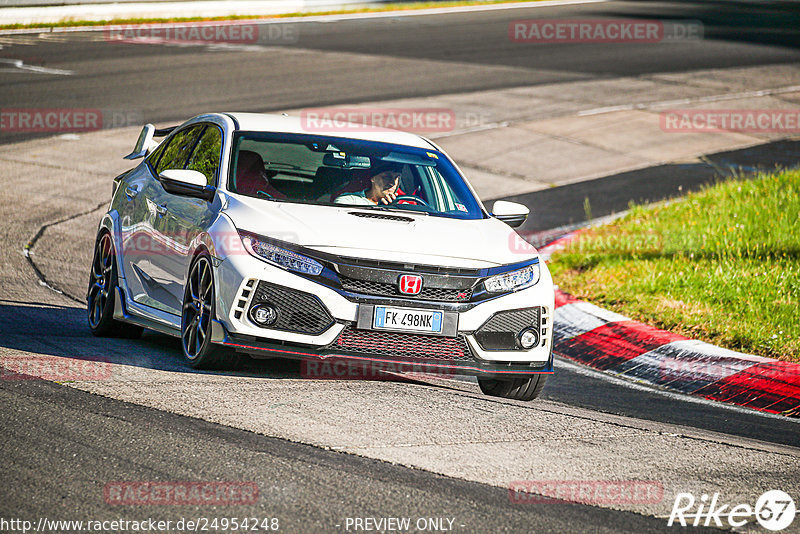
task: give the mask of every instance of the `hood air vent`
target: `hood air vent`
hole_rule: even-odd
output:
[[[371,219],[376,219],[389,220],[399,222],[409,223],[414,222],[415,219],[408,217],[397,215],[393,215],[384,213],[364,212],[360,212],[354,211],[348,213],[354,216]]]

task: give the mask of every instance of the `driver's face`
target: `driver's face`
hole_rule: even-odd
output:
[[[384,171],[373,178],[374,182],[381,190],[394,193],[398,187],[399,183],[400,173],[392,171]]]

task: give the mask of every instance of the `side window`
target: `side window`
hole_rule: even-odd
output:
[[[146,160],[155,171],[155,169],[164,151],[165,146],[163,142],[148,156],[147,156]]]
[[[161,157],[156,167],[156,175],[160,174],[163,170],[170,169],[183,169],[186,162],[195,144],[197,138],[203,127],[201,126],[195,126],[183,130],[174,135],[165,148]]]
[[[216,178],[220,164],[222,138],[220,129],[215,126],[208,126],[205,129],[187,163],[186,169],[195,170],[202,173],[206,176],[208,185],[214,186],[216,183]]]

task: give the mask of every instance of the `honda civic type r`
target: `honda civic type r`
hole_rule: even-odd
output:
[[[326,359],[415,370],[475,375],[484,394],[524,400],[536,398],[552,368],[552,319],[555,295],[549,271],[535,249],[520,239],[512,228],[525,222],[527,207],[498,200],[489,213],[451,159],[431,141],[410,133],[353,126],[310,131],[299,118],[276,115],[223,113],[199,115],[179,126],[158,130],[146,124],[129,159],[143,159],[136,167],[115,178],[112,202],[99,225],[88,291],[88,323],[95,336],[137,337],[144,327],[180,337],[185,358],[196,368],[222,368],[241,352],[254,356]]]

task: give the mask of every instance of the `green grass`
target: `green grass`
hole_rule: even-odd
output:
[[[250,20],[265,20],[281,18],[300,17],[341,14],[353,14],[362,13],[413,10],[490,4],[517,3],[542,0],[454,0],[438,2],[426,1],[403,3],[390,3],[375,7],[371,7],[313,12],[301,12],[271,15],[230,15],[215,17],[195,17],[161,18],[152,17],[136,18],[121,18],[105,20],[68,20],[52,23],[8,24],[0,24],[0,30],[15,29],[41,29],[62,27],[143,24],[148,23],[178,23],[208,21]]]
[[[573,295],[658,327],[735,350],[791,361],[800,361],[800,170],[759,175],[755,178],[725,181],[670,203],[653,206],[633,206],[628,215],[612,224],[587,231],[564,251],[553,258],[551,268],[556,284]]]

